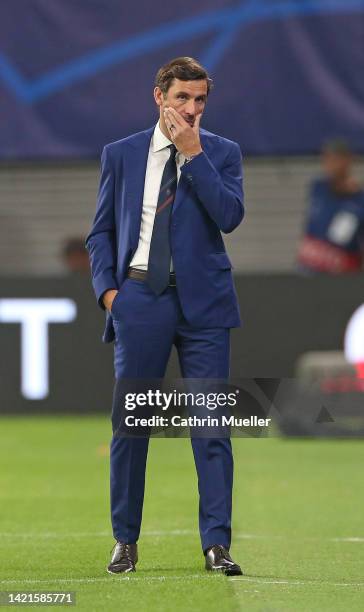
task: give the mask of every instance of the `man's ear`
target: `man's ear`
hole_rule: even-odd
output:
[[[161,87],[156,86],[154,89],[154,97],[156,104],[160,107],[162,106],[164,98],[163,93],[160,88]]]

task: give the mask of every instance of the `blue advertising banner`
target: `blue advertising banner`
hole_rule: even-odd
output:
[[[86,158],[98,156],[104,144],[153,125],[157,118],[152,92],[155,73],[162,64],[177,56],[184,55],[196,57],[209,69],[215,83],[202,124],[205,128],[240,142],[243,153],[255,155],[304,154],[316,152],[325,138],[344,137],[359,151],[364,152],[364,47],[364,0],[201,0],[197,3],[190,0],[176,0],[171,3],[141,1],[19,0],[2,0],[0,8],[0,159],[43,158]]]

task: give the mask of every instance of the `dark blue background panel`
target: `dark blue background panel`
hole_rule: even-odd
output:
[[[364,152],[364,0],[247,0],[243,1],[213,0],[176,0],[169,5],[161,2],[108,0],[91,0],[87,2],[72,0],[1,0],[0,12],[0,159],[98,157],[104,144],[150,126],[156,121],[157,115],[152,95],[154,75],[161,64],[178,55],[193,55],[208,67],[215,82],[203,122],[204,127],[238,141],[245,154],[302,154],[316,152],[325,138],[337,136],[348,138],[357,151]]]

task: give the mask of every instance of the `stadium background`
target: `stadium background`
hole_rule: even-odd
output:
[[[0,321],[2,356],[0,370],[1,396],[2,521],[1,588],[78,590],[80,607],[111,609],[124,598],[131,610],[150,600],[153,609],[185,609],[186,601],[201,611],[220,597],[222,609],[358,609],[362,579],[358,558],[362,547],[360,475],[361,441],[236,440],[235,449],[236,484],[234,521],[238,537],[234,545],[248,576],[240,582],[207,581],[201,569],[196,528],[197,502],[192,462],[186,440],[154,441],[146,500],[144,553],[150,566],[140,564],[140,583],[110,584],[103,576],[110,538],[107,505],[107,450],[112,383],[112,350],[100,344],[103,317],[94,300],[87,274],[75,275],[67,271],[62,251],[66,239],[87,234],[94,212],[101,150],[104,144],[152,125],[157,118],[151,94],[154,74],[162,63],[178,55],[194,55],[210,70],[216,85],[207,106],[203,127],[238,141],[243,151],[246,221],[225,240],[234,268],[245,327],[233,334],[232,373],[239,377],[289,377],[306,372],[302,356],[311,352],[310,369],[345,368],[341,358],[346,324],[362,300],[362,276],[307,279],[296,274],[295,259],[303,222],[308,184],[320,171],[318,153],[325,138],[345,137],[357,153],[355,174],[363,183],[364,125],[364,3],[360,0],[223,1],[134,3],[111,0],[107,3],[33,0],[2,1],[0,11],[0,298],[64,298],[74,300],[77,314],[73,322],[49,326],[49,390],[33,400],[22,391],[20,324]],[[182,539],[186,546],[173,575],[172,566]],[[157,552],[161,546],[171,563],[161,565]],[[184,484],[185,498],[176,487],[176,472]],[[86,565],[80,562],[86,549],[91,554]],[[176,361],[172,360],[170,374],[176,373]],[[190,595],[181,599],[187,585]],[[190,547],[195,556],[190,566]]]

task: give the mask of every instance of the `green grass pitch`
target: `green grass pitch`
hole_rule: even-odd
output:
[[[189,439],[153,439],[150,446],[143,522],[139,548],[140,558],[136,573],[127,577],[109,576],[105,570],[113,543],[109,520],[108,447],[110,427],[107,417],[26,417],[0,419],[0,510],[1,516],[0,591],[76,591],[76,610],[175,611],[327,611],[364,610],[364,534],[363,441],[338,440],[233,439],[235,470],[232,555],[243,567],[245,575],[239,578],[211,575],[204,570],[197,527],[198,496],[192,453]]]

